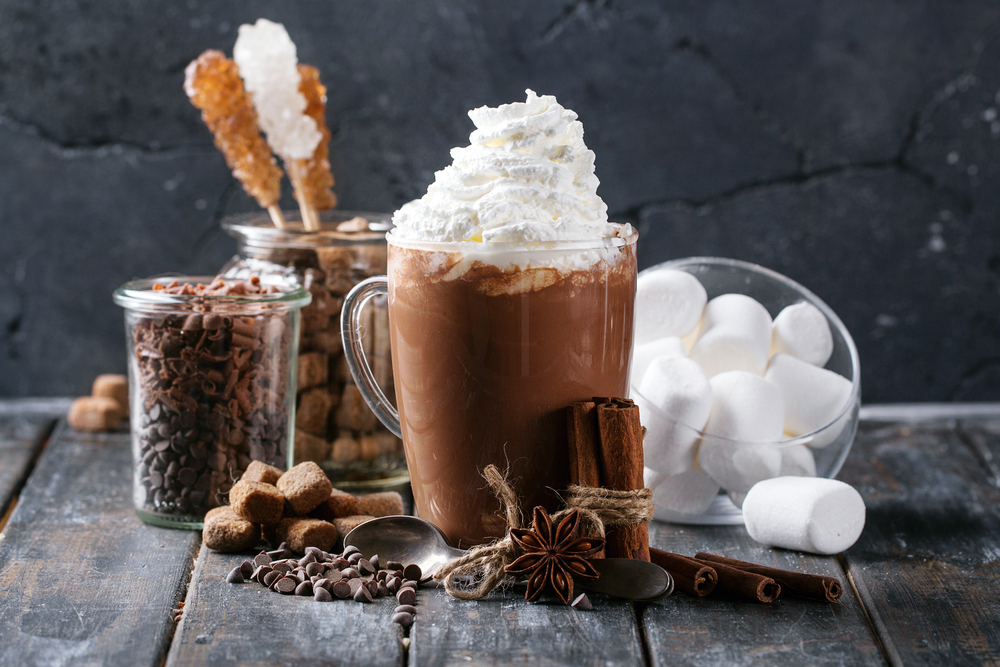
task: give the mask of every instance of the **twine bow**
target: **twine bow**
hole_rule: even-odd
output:
[[[463,600],[479,600],[499,586],[514,581],[503,571],[518,555],[517,548],[510,536],[510,528],[522,528],[517,495],[507,481],[506,475],[491,463],[484,470],[482,475],[500,502],[509,528],[504,537],[490,543],[469,549],[466,554],[443,565],[434,575],[435,581],[443,582],[448,595]],[[653,518],[652,492],[648,489],[625,491],[569,485],[564,508],[551,516],[555,522],[576,508],[580,513],[582,534],[604,538],[606,528],[643,522]]]

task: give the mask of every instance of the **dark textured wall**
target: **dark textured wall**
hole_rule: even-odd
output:
[[[995,0],[679,1],[561,1],[188,2],[4,0],[0,3],[0,396],[84,393],[95,374],[125,368],[121,312],[110,300],[111,290],[129,278],[167,271],[212,273],[236,248],[217,228],[221,216],[253,206],[232,180],[182,89],[184,66],[207,47],[231,52],[238,25],[263,16],[286,24],[302,60],[319,66],[329,90],[332,159],[342,208],[390,211],[422,193],[454,145],[466,145],[472,126],[464,112],[473,107],[522,100],[525,87],[553,95],[580,114],[613,218],[639,226],[641,266],[687,255],[712,254],[752,260],[787,274],[822,296],[845,319],[861,350],[865,402],[1000,399],[1000,5]]]

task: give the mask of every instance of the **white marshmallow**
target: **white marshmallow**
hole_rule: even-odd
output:
[[[786,353],[819,367],[824,367],[833,352],[833,338],[828,320],[818,308],[806,302],[800,302],[784,308],[773,320],[771,354]]]
[[[639,387],[650,364],[655,358],[664,357],[686,357],[686,350],[681,338],[675,336],[656,340],[634,347],[631,369],[631,383]]]
[[[816,477],[816,466],[814,457],[809,448],[805,445],[796,445],[781,447],[781,464],[778,476],[791,476]]]
[[[747,493],[728,491],[727,494],[730,500],[736,507],[741,509]]]
[[[639,407],[641,420],[647,431],[643,444],[645,465],[659,472],[674,475],[689,469],[694,462],[696,444],[700,436],[698,432],[704,427],[713,403],[711,384],[697,364],[685,357],[661,357],[653,360],[639,387],[639,396],[634,397]]]
[[[784,430],[794,436],[809,434],[831,423],[846,406],[852,391],[852,383],[841,375],[813,365],[787,354],[776,354],[770,362],[765,378],[779,387],[784,398],[785,412]]]
[[[701,514],[707,510],[719,492],[719,485],[700,469],[695,467],[683,472],[666,478],[653,490],[654,516],[657,520],[668,521],[683,519],[685,515],[689,516]]]
[[[736,442],[705,437],[702,442],[698,452],[698,465],[723,488],[729,492],[744,493],[760,481],[776,476],[780,470],[781,454],[778,448],[769,444]]]
[[[852,487],[836,480],[801,477],[779,477],[759,482],[749,491],[743,504],[744,523],[751,537],[762,544],[826,555],[840,553],[855,543],[862,531],[865,521],[865,505],[859,493]]]
[[[690,357],[698,363],[709,377],[728,371],[739,370],[762,376],[766,368],[771,346],[771,318],[764,306],[750,297],[739,294],[723,294],[709,301],[705,309],[701,324],[701,335],[690,350]]]
[[[647,467],[644,467],[643,475],[644,479],[644,487],[653,490],[669,477],[668,475],[656,471]]]
[[[740,442],[773,442],[783,439],[782,430],[785,420],[785,409],[781,391],[775,384],[757,375],[742,371],[731,371],[711,377],[712,399],[711,413],[703,430],[708,434]]]
[[[664,269],[642,274],[638,279],[635,306],[635,344],[639,345],[662,337],[683,336],[693,330],[700,319],[707,300],[707,293],[697,278],[686,272],[673,269]]]

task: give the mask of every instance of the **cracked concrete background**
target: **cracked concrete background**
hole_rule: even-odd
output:
[[[722,255],[758,262],[802,282],[830,304],[852,331],[862,356],[864,402],[1000,400],[1000,6],[993,0],[692,1],[514,0],[496,4],[465,1],[140,2],[123,0],[5,0],[0,5],[0,397],[85,393],[96,373],[125,370],[122,315],[109,296],[126,279],[168,271],[212,273],[236,251],[217,223],[222,216],[254,207],[233,181],[182,88],[184,66],[207,47],[231,52],[238,25],[262,16],[285,23],[304,61],[319,66],[328,89],[332,160],[342,208],[389,211],[420,194],[472,129],[466,110],[523,99],[525,87],[556,96],[581,116],[613,218],[639,226],[641,267],[688,255]]]

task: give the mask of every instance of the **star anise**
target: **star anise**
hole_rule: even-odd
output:
[[[578,510],[571,511],[554,526],[551,518],[542,506],[534,507],[532,529],[511,529],[511,538],[525,553],[505,568],[506,573],[527,577],[526,601],[536,601],[546,587],[551,587],[564,603],[569,604],[573,597],[574,577],[593,579],[598,577],[598,571],[585,559],[603,548],[606,540],[599,538],[578,536],[580,519]]]

